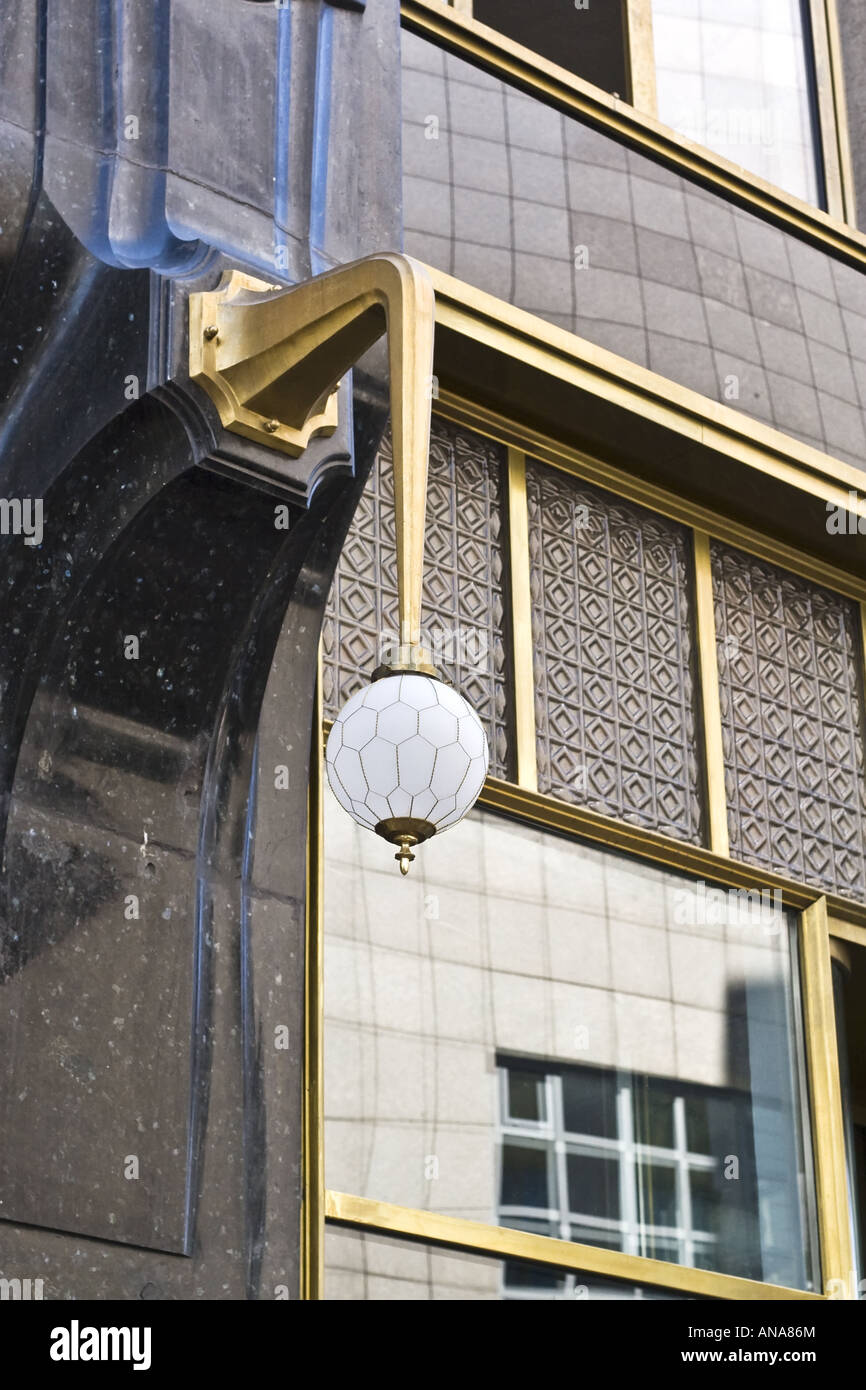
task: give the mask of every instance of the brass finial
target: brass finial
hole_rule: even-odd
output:
[[[408,835],[400,836],[400,849],[395,858],[399,863],[402,876],[408,875],[410,864],[415,861],[415,856],[411,851],[413,846],[417,843],[415,837]]]
[[[389,819],[378,823],[375,828],[376,833],[393,845],[399,846],[399,851],[395,856],[403,876],[408,874],[410,864],[414,862],[415,856],[411,851],[416,846],[424,842],[436,833],[435,825],[418,818],[403,817]]]

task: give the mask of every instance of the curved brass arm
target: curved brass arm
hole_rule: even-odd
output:
[[[422,574],[431,411],[435,309],[433,287],[425,269],[406,256],[385,253],[346,265],[286,291],[234,271],[227,275],[216,291],[190,295],[190,375],[213,399],[225,428],[297,457],[315,435],[332,433],[337,423],[335,389],[340,379],[387,329],[389,346],[401,651],[392,668],[427,669],[431,658],[420,650]]]

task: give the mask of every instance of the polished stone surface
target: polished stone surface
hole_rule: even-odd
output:
[[[390,1],[254,5],[245,0],[125,0],[114,6],[0,2],[0,297],[0,490],[10,506],[39,504],[40,536],[7,526],[0,540],[4,579],[0,600],[0,975],[0,1272],[45,1280],[45,1298],[297,1298],[299,1289],[308,767],[319,629],[336,558],[384,427],[387,397],[381,353],[343,382],[338,432],[294,461],[222,431],[211,403],[186,380],[188,292],[214,286],[230,265],[289,283],[325,266],[400,245],[397,6]]]

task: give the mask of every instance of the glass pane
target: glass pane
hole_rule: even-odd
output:
[[[653,34],[656,62],[659,119],[683,134],[810,203],[820,201],[815,115],[812,96],[811,41],[806,4],[799,0],[711,0],[683,5],[682,0],[652,0]]]
[[[640,1173],[640,1198],[642,1223],[648,1226],[677,1227],[683,1215],[682,1205],[678,1199],[676,1170],[672,1167],[652,1164],[641,1167]]]
[[[572,1134],[584,1134],[616,1138],[616,1077],[601,1069],[575,1067],[562,1072],[563,1109],[565,1130]]]
[[[855,1281],[861,1298],[866,1297],[866,1136],[864,1102],[866,1093],[866,949],[834,938],[832,942],[834,999],[841,1089],[845,1135],[847,1182],[851,1240],[855,1271]]]
[[[694,1153],[707,1154],[711,1153],[710,1124],[708,1098],[704,1095],[697,1093],[685,1095],[686,1132],[688,1149]]]
[[[552,1190],[548,1175],[548,1153],[546,1149],[508,1142],[502,1146],[502,1162],[501,1204],[505,1206],[550,1208],[558,1206],[556,1197]]]
[[[325,1238],[325,1299],[334,1301],[479,1300],[495,1301],[532,1300],[650,1299],[688,1301],[683,1295],[601,1278],[590,1274],[561,1271],[549,1266],[470,1252],[456,1252],[429,1244],[328,1225]]]
[[[674,1093],[671,1087],[656,1077],[636,1077],[634,1089],[635,1107],[634,1121],[636,1136],[641,1143],[671,1150],[675,1145],[674,1131]]]
[[[535,0],[529,5],[526,0],[473,0],[473,15],[477,20],[590,82],[627,99],[628,89],[625,65],[625,38],[623,24],[623,7],[616,3],[592,3],[579,6],[572,0]]]
[[[535,1122],[541,1122],[546,1118],[544,1099],[544,1076],[537,1073],[515,1070],[510,1070],[508,1077],[508,1112],[511,1119]]]
[[[717,1214],[722,1206],[718,1189],[718,1180],[714,1171],[704,1169],[691,1172],[689,1180],[691,1203],[692,1226],[696,1229],[708,1232],[717,1231]]]
[[[681,1262],[702,1261],[723,1272],[806,1288],[812,1276],[791,951],[787,917],[756,925],[730,896],[727,915],[708,912],[710,887],[483,811],[421,847],[409,877],[401,880],[388,845],[353,824],[327,795],[325,825],[326,1180],[331,1189],[501,1226],[537,1213],[557,1234]],[[537,1114],[528,1077],[543,1077],[547,1104],[543,1122],[508,1113],[512,1104]]]
[[[619,1185],[619,1161],[615,1158],[610,1159],[569,1152],[566,1157],[568,1180],[569,1204],[571,1212],[614,1219],[618,1219],[620,1214]]]

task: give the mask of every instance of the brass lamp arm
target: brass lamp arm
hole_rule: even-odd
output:
[[[424,267],[404,255],[382,254],[356,261],[286,290],[231,271],[215,291],[190,295],[190,375],[212,398],[225,428],[297,457],[315,435],[332,433],[337,423],[337,387],[340,379],[387,330],[389,351],[401,654],[391,666],[426,670],[430,657],[420,651],[421,605],[428,457],[430,436],[435,310],[433,286]]]

